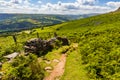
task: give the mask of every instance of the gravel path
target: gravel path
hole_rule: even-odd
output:
[[[61,59],[60,57],[60,62],[55,66],[53,70],[48,77],[47,77],[43,80],[60,80],[57,78],[61,76],[62,74],[63,76],[64,70],[64,69],[66,61],[66,54],[62,54]]]

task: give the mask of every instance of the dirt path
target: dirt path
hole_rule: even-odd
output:
[[[64,72],[64,69],[66,61],[66,54],[62,54],[61,59],[60,57],[60,62],[55,66],[53,70],[48,77],[47,77],[43,80],[60,80],[56,78],[60,77]]]

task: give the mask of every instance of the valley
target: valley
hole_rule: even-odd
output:
[[[92,13],[94,14],[75,15],[62,15],[46,14],[0,14],[0,33],[15,32],[19,32],[23,30],[26,30],[34,28],[39,28],[44,29],[42,28],[48,26],[62,23],[68,21],[77,19],[82,18],[91,17],[89,16],[98,15],[96,14]]]

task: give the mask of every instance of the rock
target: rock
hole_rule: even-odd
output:
[[[52,70],[52,67],[45,67],[45,70]]]
[[[57,39],[56,38],[55,36],[54,38],[52,38],[49,40],[47,41],[51,44],[55,43]]]
[[[24,53],[25,56],[30,55],[28,53]]]
[[[13,59],[19,55],[19,53],[15,52],[13,53],[5,56],[3,57],[9,59],[7,60]]]
[[[67,38],[65,38],[57,37],[58,40],[62,42],[62,45],[69,45],[69,42]]]
[[[60,61],[58,59],[54,59],[53,62],[59,63]]]
[[[62,45],[69,45],[68,39],[67,38],[55,37],[53,38],[52,38],[49,40],[43,40],[39,38],[34,38],[30,40],[28,40],[25,44],[24,49],[25,47],[25,52],[28,53],[35,53],[39,55],[40,56],[44,55],[48,52],[52,50],[56,45],[57,47],[56,41],[57,43],[57,39],[58,40],[62,42]],[[58,46],[59,46],[59,45],[58,44]]]
[[[44,54],[53,49],[53,48],[49,41],[43,40],[39,38],[35,38],[33,39],[32,39],[26,42],[24,48],[25,48],[25,52],[33,53],[40,54],[38,53]]]

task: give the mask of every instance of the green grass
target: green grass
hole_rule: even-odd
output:
[[[81,56],[78,51],[79,50],[77,50],[72,52],[68,55],[65,68],[65,71],[62,77],[61,76],[61,80],[90,80],[87,75],[86,73],[87,73],[84,69],[84,67],[81,62],[82,62],[81,57]]]

